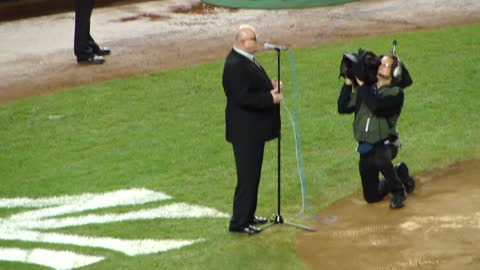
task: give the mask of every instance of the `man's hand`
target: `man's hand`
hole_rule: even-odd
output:
[[[346,77],[345,78],[345,82],[344,80],[345,85],[350,86],[352,85],[352,80]]]
[[[278,89],[276,88],[271,90],[271,96],[272,94],[274,104],[279,104],[283,99],[283,94],[278,92]]]
[[[277,89],[279,88],[279,84],[277,79],[272,79],[271,82],[274,88]],[[283,90],[283,83],[284,82],[280,81],[280,92],[284,91]]]
[[[364,82],[357,77],[355,77],[357,82],[359,86],[363,86]]]

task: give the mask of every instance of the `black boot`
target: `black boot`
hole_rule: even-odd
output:
[[[392,193],[393,195],[390,205],[391,210],[392,209],[396,209],[403,208],[404,206],[404,202],[406,199],[406,195],[404,190],[400,190]]]
[[[396,166],[396,170],[397,174],[405,187],[406,192],[409,193],[413,192],[415,188],[415,181],[409,174],[409,170],[407,166],[403,161]]]

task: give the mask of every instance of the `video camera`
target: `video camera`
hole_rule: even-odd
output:
[[[362,81],[366,84],[372,84],[377,82],[377,74],[378,68],[381,63],[380,58],[376,56],[373,52],[359,48],[358,53],[347,53],[343,54],[342,60],[340,66],[340,72],[339,77],[349,78],[356,86],[357,84],[356,77]]]
[[[340,65],[340,72],[339,77],[349,78],[355,86],[358,86],[355,76],[368,85],[373,84],[377,82],[377,72],[381,62],[381,56],[377,56],[373,52],[359,48],[358,53],[344,53]],[[404,89],[412,85],[413,81],[405,65],[397,55],[396,51],[397,45],[397,41],[393,39],[393,47],[391,53],[393,56],[397,57],[397,66],[393,71],[394,85]]]

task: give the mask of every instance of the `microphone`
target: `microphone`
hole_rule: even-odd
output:
[[[393,46],[392,53],[395,57],[396,55],[396,50],[397,44],[397,40],[393,40],[392,44]]]
[[[278,50],[276,51],[284,50],[288,50],[288,47],[286,46],[278,45],[267,43],[264,44],[264,49],[267,50]]]

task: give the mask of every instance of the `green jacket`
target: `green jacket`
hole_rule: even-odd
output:
[[[352,87],[344,85],[341,92],[338,103],[338,109],[340,113],[355,113],[353,128],[354,137],[359,142],[373,144],[389,139],[394,140],[399,137],[396,129],[396,125],[403,105],[403,90],[397,86],[387,85],[382,87],[376,91],[375,86],[364,86],[352,91]]]

